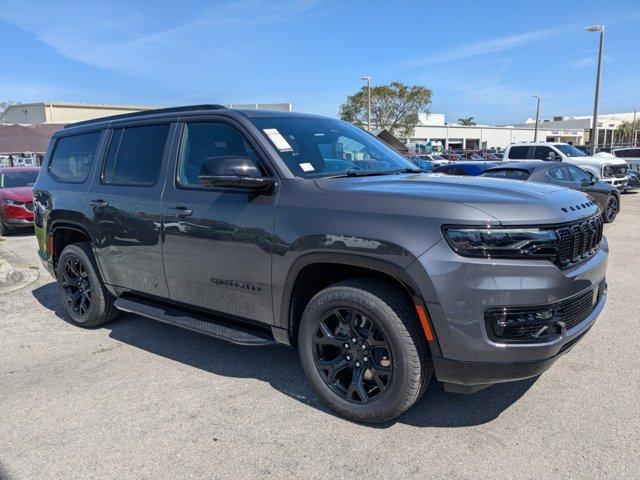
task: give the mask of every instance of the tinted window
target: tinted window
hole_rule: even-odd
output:
[[[556,167],[552,168],[547,171],[547,176],[551,178],[553,180],[562,182],[566,182],[570,181],[570,179],[566,172],[564,168],[560,166],[561,167]]]
[[[526,159],[528,154],[529,146],[514,146],[510,148],[508,156],[509,159]]]
[[[110,143],[103,171],[102,178],[105,183],[132,185],[153,185],[157,181],[162,164],[162,159],[170,125],[152,125],[146,126],[118,129],[114,130]]]
[[[290,170],[296,175],[302,177],[310,177],[329,176],[354,171],[392,172],[403,169],[411,169],[415,166],[390,147],[370,134],[348,123],[332,119],[308,117],[256,117],[251,119],[264,135],[273,145]]]
[[[33,186],[37,179],[38,175],[38,171],[26,171],[22,172],[17,172],[5,173],[1,175],[0,182],[0,188],[9,188],[18,187]]]
[[[583,170],[578,167],[571,165],[567,165],[565,168],[568,170],[571,180],[577,182],[585,184],[591,184],[591,178],[589,174]]]
[[[623,149],[617,150],[613,152],[616,157],[625,158],[627,158],[640,157],[640,149],[636,149],[631,148],[627,149]]]
[[[67,137],[63,137],[57,140],[56,146],[49,167],[49,171],[58,179],[62,181],[76,183],[81,183],[85,181],[89,173],[93,163],[99,141],[102,133],[99,132],[92,133]]]
[[[557,154],[554,150],[547,146],[536,146],[534,149],[533,158],[537,160],[550,160],[549,156],[552,152],[555,156]]]
[[[217,158],[222,159],[230,157],[248,157],[258,168],[259,162],[257,154],[241,133],[234,128],[224,123],[206,123],[190,123],[185,126],[181,150],[181,158],[177,177],[179,184],[187,186],[201,186],[198,177],[205,162],[209,163]]]
[[[483,176],[487,177],[502,178],[520,180],[526,180],[529,176],[529,172],[525,170],[520,170],[507,169],[503,170],[492,170],[484,173]]]

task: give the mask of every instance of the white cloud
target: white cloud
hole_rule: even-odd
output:
[[[556,28],[537,30],[472,44],[462,45],[443,52],[430,55],[420,59],[407,61],[403,64],[410,67],[435,65],[487,54],[494,53],[537,42],[547,39],[551,37],[561,35],[575,30],[576,26],[565,26]]]

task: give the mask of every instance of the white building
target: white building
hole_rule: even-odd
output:
[[[508,144],[515,142],[534,142],[535,120],[529,119],[522,124],[497,126],[483,125],[465,126],[457,124],[446,124],[444,114],[419,114],[420,124],[416,127],[413,136],[406,142],[410,148],[415,149],[417,145],[427,145],[440,146],[445,149],[470,149],[474,150],[485,149],[505,148]],[[564,142],[576,145],[584,145],[589,143],[592,120],[592,116],[564,116],[538,121],[538,141]],[[599,140],[599,146],[611,146],[620,140],[615,130],[624,121],[633,121],[633,113],[619,113],[617,114],[604,114],[598,116]],[[640,115],[636,126],[640,129]]]

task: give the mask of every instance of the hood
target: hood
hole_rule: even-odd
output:
[[[10,188],[0,189],[0,198],[4,198],[22,202],[28,202],[33,200],[33,187],[29,186],[24,187],[14,187]]]
[[[596,214],[599,210],[598,205],[581,192],[554,185],[483,177],[469,177],[434,174],[406,174],[365,177],[329,178],[315,180],[316,184],[325,191],[340,193],[352,192],[365,195],[403,197],[426,202],[430,201],[461,204],[475,208],[496,219],[505,225],[513,224],[524,225],[566,223]]]
[[[626,165],[626,161],[622,158],[616,157],[612,155],[606,155],[596,154],[595,156],[573,157],[569,157],[568,163],[578,163],[583,162],[592,163],[590,162],[596,163],[599,165],[607,164],[612,165]]]

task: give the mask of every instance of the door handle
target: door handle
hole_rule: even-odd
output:
[[[104,208],[108,206],[108,202],[103,200],[97,199],[98,200],[93,200],[89,202],[90,205],[95,207]]]
[[[187,217],[192,215],[193,211],[192,210],[185,207],[179,206],[175,206],[177,207],[169,207],[168,210],[175,214],[177,218]]]

